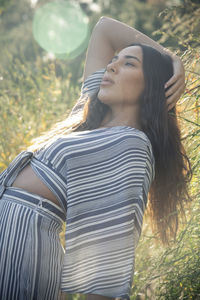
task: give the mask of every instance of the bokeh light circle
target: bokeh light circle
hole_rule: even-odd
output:
[[[52,2],[48,3],[41,7],[37,9],[33,19],[33,36],[40,46],[48,52],[54,53],[55,56],[62,59],[66,59],[73,58],[81,53],[86,47],[88,39],[89,31],[89,22],[88,18],[85,14],[81,9],[78,3],[70,1],[61,1],[57,2]]]

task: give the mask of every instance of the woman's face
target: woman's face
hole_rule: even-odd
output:
[[[98,97],[101,102],[110,106],[115,105],[119,105],[132,106],[137,104],[139,98],[144,88],[143,64],[143,60],[142,49],[138,46],[133,46],[122,49],[112,60],[107,66],[106,71],[103,78],[101,83],[99,92]]]

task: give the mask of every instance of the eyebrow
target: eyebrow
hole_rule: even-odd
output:
[[[134,59],[135,59],[139,62],[141,63],[141,61],[135,56],[127,55],[123,56],[127,59],[131,59],[129,58]],[[113,59],[117,59],[120,57],[118,56],[114,56]]]

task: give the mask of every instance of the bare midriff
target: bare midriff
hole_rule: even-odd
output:
[[[56,197],[47,186],[42,181],[35,173],[32,169],[30,165],[27,165],[18,175],[14,182],[13,181],[12,187],[15,187],[23,189],[31,193],[36,194],[45,198],[51,201],[57,205],[60,206],[60,204]]]

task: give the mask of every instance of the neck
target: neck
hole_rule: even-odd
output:
[[[125,107],[127,108],[121,107],[112,107],[106,115],[100,126],[100,127],[104,127],[123,126],[127,126],[135,128],[140,129],[138,118],[138,106],[133,106],[135,107]]]

